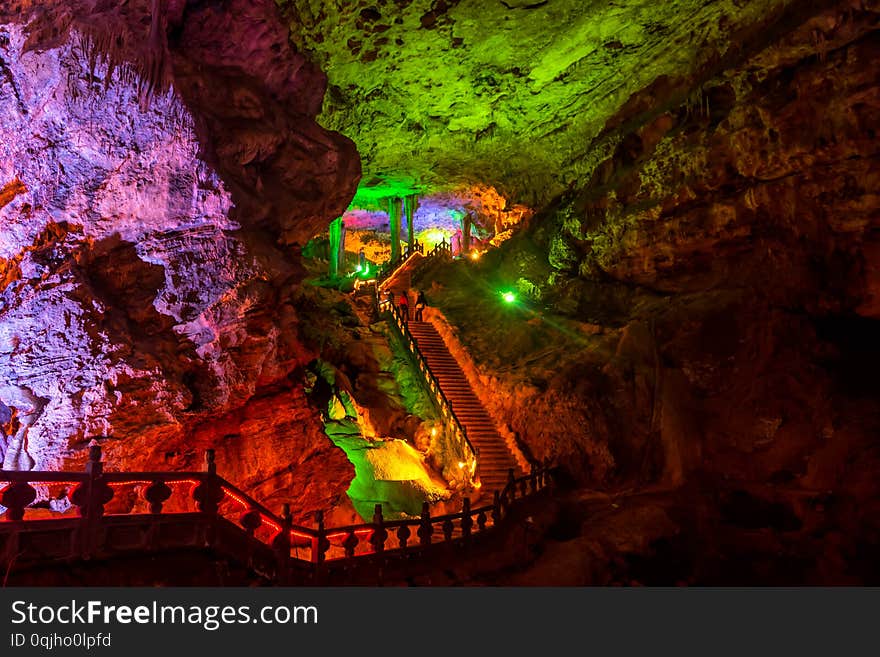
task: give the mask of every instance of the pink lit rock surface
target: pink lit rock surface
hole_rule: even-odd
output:
[[[0,454],[3,469],[56,469],[79,466],[89,439],[101,435],[110,468],[178,469],[200,467],[201,452],[213,439],[224,440],[220,472],[232,480],[270,487],[280,503],[295,496],[299,511],[325,506],[344,494],[353,473],[345,456],[322,435],[319,413],[307,406],[300,383],[288,375],[313,357],[297,338],[298,315],[288,300],[302,278],[287,247],[343,211],[359,178],[359,160],[351,142],[314,122],[324,90],[323,75],[290,49],[271,2],[236,2],[237,20],[217,7],[192,8],[184,19],[178,3],[168,3],[157,24],[185,36],[189,50],[150,32],[149,2],[141,0],[121,6],[84,2],[21,3],[0,9],[0,289]],[[329,475],[315,496],[303,496],[310,482],[266,484],[308,457]],[[256,395],[276,405],[275,413],[237,411]],[[266,445],[284,443],[283,458],[260,457]],[[217,419],[240,417],[218,429]]]

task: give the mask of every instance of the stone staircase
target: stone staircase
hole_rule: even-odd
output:
[[[509,471],[512,467],[516,475],[520,475],[520,469],[515,458],[496,429],[493,421],[473,391],[458,362],[449,351],[442,337],[430,322],[409,321],[409,330],[452,407],[453,411],[464,429],[470,442],[478,451],[478,473],[483,491],[502,490],[507,483]]]

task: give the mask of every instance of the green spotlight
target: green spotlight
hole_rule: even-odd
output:
[[[505,302],[509,304],[516,302],[516,296],[513,292],[507,291],[502,293],[502,297]]]
[[[359,272],[362,270],[362,267],[359,263],[356,267],[356,271]]]

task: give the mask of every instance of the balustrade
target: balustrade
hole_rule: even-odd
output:
[[[463,426],[455,414],[437,379],[420,350],[416,341],[408,330],[407,325],[396,306],[392,303],[384,305],[384,311],[390,315],[394,324],[402,337],[404,342],[415,361],[429,392],[433,395],[434,400],[437,404],[444,421],[444,428],[447,434],[457,443],[462,461],[468,465],[467,474],[469,478],[473,476],[479,452],[470,442]]]
[[[115,548],[109,530],[125,521],[125,527],[141,527],[144,541],[136,548],[145,551],[167,548],[176,535],[164,535],[158,529],[163,522],[173,521],[177,527],[193,525],[194,531],[210,545],[217,539],[218,522],[237,529],[245,537],[243,558],[249,562],[261,550],[276,562],[275,577],[286,582],[294,562],[317,567],[343,559],[354,560],[367,555],[385,557],[428,549],[437,544],[436,536],[444,543],[459,542],[465,544],[503,524],[516,498],[538,493],[550,483],[548,466],[534,467],[529,475],[516,479],[511,470],[506,488],[494,492],[492,504],[473,509],[469,497],[463,497],[461,512],[432,517],[427,501],[419,517],[388,521],[384,516],[381,505],[376,505],[371,523],[326,529],[322,511],[315,514],[315,528],[293,525],[289,504],[284,506],[280,518],[217,474],[213,450],[206,453],[206,471],[179,473],[105,473],[100,447],[92,444],[84,473],[0,471],[0,501],[7,510],[0,523],[0,562],[9,561],[19,554],[21,541],[33,526],[36,537],[53,528],[74,533],[70,541],[58,545],[71,545],[74,553],[58,556],[65,559],[111,553]],[[79,514],[53,513],[49,519],[43,514],[30,519],[29,514],[40,491],[60,485],[75,486],[71,499]],[[105,513],[106,506],[114,500],[115,489],[127,486],[139,492],[143,503],[133,505],[128,512]],[[181,488],[188,490],[196,511],[167,510],[169,502]],[[298,547],[308,548],[301,555]]]

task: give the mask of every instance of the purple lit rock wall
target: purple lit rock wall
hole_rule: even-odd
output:
[[[289,246],[343,212],[359,179],[360,163],[351,141],[320,128],[314,120],[324,89],[324,77],[290,50],[271,2],[229,2],[225,8],[203,3],[163,3],[158,17],[145,0],[131,3],[67,2],[22,3],[0,9],[0,294],[0,453],[3,469],[57,469],[80,462],[89,438],[102,436],[110,465],[129,468],[172,469],[199,467],[202,449],[223,440],[221,472],[243,485],[287,487],[290,497],[301,496],[313,469],[337,474],[304,506],[325,507],[347,488],[352,469],[342,453],[330,444],[293,373],[313,356],[297,337],[298,318],[292,300],[302,276]],[[254,395],[278,409],[261,423],[238,412]],[[290,467],[309,459],[297,482],[288,477]],[[266,442],[273,444],[274,461],[258,457]],[[247,418],[248,435],[237,432]]]

